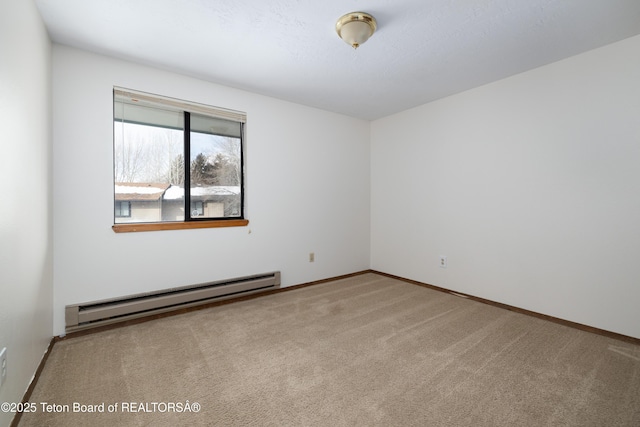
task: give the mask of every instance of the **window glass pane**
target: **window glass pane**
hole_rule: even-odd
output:
[[[242,217],[241,197],[242,175],[241,140],[241,123],[192,114],[191,119],[190,148],[190,195],[192,204],[201,203],[202,213],[198,214],[197,218]]]
[[[183,113],[129,104],[115,100],[114,105],[114,191],[116,202],[127,202],[126,207],[121,205],[120,216],[115,215],[115,223],[139,222],[184,221],[184,204]],[[126,208],[127,215],[123,214]]]

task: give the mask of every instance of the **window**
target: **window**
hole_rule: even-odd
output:
[[[115,204],[115,217],[118,218],[124,218],[129,217],[131,216],[130,207],[130,202],[126,201],[116,201]]]
[[[247,117],[242,113],[114,87],[114,198],[115,204],[114,231],[139,231],[165,229],[247,225],[244,215],[244,125]]]
[[[204,215],[203,202],[199,201],[195,201],[197,202],[192,202],[191,206],[192,214],[195,217]]]

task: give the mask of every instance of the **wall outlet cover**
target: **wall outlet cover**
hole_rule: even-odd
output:
[[[447,256],[440,256],[439,261],[439,267],[442,268],[447,268]]]

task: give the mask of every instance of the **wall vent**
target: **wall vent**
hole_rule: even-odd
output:
[[[216,301],[262,292],[280,287],[280,272],[267,273],[170,289],[148,293],[139,294],[118,298],[71,305],[66,306],[65,315],[66,333],[119,322],[201,305]]]

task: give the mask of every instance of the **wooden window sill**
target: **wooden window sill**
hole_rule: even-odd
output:
[[[179,222],[149,223],[130,223],[114,224],[112,227],[113,231],[117,233],[154,231],[171,230],[193,229],[227,227],[238,227],[247,226],[249,221],[245,219],[239,219],[235,220],[221,220],[201,221]]]

